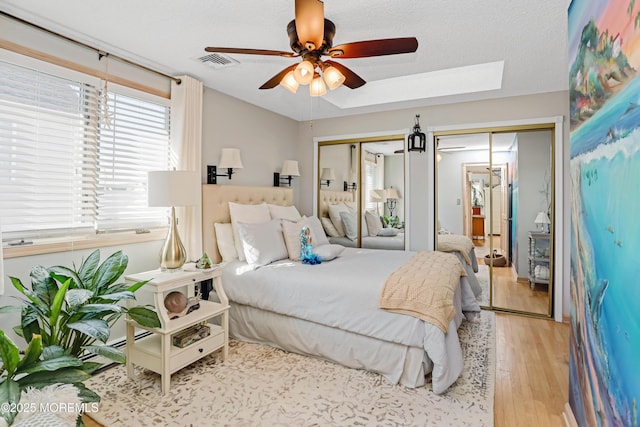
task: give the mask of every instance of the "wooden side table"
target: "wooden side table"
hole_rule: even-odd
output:
[[[127,373],[130,378],[134,379],[134,364],[161,374],[162,394],[168,394],[171,374],[217,350],[222,349],[222,360],[228,358],[228,315],[229,303],[222,286],[221,276],[222,272],[220,268],[199,270],[189,263],[183,270],[172,272],[156,270],[125,276],[126,281],[132,283],[149,280],[138,292],[151,292],[161,324],[161,328],[146,328],[127,317],[126,322],[126,344]],[[164,298],[170,292],[179,291],[187,296],[196,294],[195,289],[208,279],[213,280],[220,303],[204,300],[199,300],[199,308],[181,317],[170,319],[164,304]],[[171,337],[197,324],[203,324],[210,328],[210,334],[184,347],[173,345]],[[135,340],[135,328],[147,330],[151,335]],[[219,325],[209,322],[220,317]]]

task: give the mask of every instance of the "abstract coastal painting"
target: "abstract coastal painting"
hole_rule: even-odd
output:
[[[640,0],[573,0],[568,8],[569,52],[571,207],[571,305],[570,384],[569,403],[579,426],[639,426],[638,407],[640,396]]]

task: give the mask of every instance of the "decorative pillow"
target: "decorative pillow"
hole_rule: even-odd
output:
[[[245,260],[245,256],[242,243],[239,237],[237,224],[240,222],[245,223],[265,223],[271,221],[269,209],[266,203],[250,205],[252,204],[240,204],[232,202],[229,202],[229,208],[235,243],[238,258],[241,262]]]
[[[332,222],[330,218],[326,217],[322,217],[321,219],[320,217],[321,224],[326,233],[327,236],[332,237],[340,237],[339,233],[338,232]]]
[[[316,240],[313,228],[308,226],[303,219],[302,221],[296,222],[282,221],[282,234],[283,234],[289,259],[295,261],[299,261],[301,248],[300,235],[302,227],[307,226],[309,227],[311,232],[312,246],[316,247]]]
[[[345,206],[349,209],[350,212],[355,213],[357,212],[357,206],[355,201],[350,201],[352,202],[343,202]]]
[[[361,234],[363,237],[368,236],[369,236],[368,226],[367,225],[365,216],[363,213],[361,220]]]
[[[238,230],[246,260],[249,265],[254,268],[260,267],[282,259],[286,259],[288,255],[287,250],[283,236],[280,220],[273,220],[265,223],[238,223]]]
[[[357,234],[358,228],[355,214],[348,212],[342,211],[340,214],[345,232],[346,237],[353,241],[357,240]]]
[[[303,219],[307,225],[311,228],[315,237],[315,243],[318,245],[322,245],[329,244],[329,241],[325,232],[323,226],[318,218],[314,216],[308,217],[304,216]]]
[[[377,236],[379,231],[382,229],[382,225],[377,215],[369,211],[365,211],[365,221],[367,225],[368,231],[368,236]]]
[[[390,237],[397,236],[399,231],[397,230],[399,229],[391,228],[382,228],[377,234],[377,236],[386,237]]]
[[[335,258],[341,254],[345,250],[344,246],[336,244],[328,244],[324,245],[320,245],[314,249],[314,253],[322,259],[322,261],[329,261]]]
[[[215,223],[214,226],[218,248],[223,261],[226,262],[237,260],[238,258],[234,240],[232,225],[229,223]]]
[[[346,235],[344,228],[341,217],[340,216],[340,212],[346,212],[350,213],[349,209],[343,202],[329,206],[329,216],[334,226],[338,233],[338,237],[342,237]]]
[[[278,205],[268,204],[269,212],[270,210],[271,219],[284,219],[296,222],[303,218],[295,206],[282,206]]]

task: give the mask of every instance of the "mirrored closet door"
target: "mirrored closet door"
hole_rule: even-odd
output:
[[[542,126],[468,130],[455,133],[439,133],[435,135],[436,151],[436,227],[438,235],[457,234],[467,236],[473,244],[478,266],[476,277],[483,291],[480,300],[482,306],[499,310],[548,317],[552,315],[553,275],[552,251],[553,247],[553,124]]]
[[[405,248],[404,229],[405,196],[404,187],[404,135],[393,135],[388,137],[368,138],[354,140],[326,141],[318,143],[318,174],[317,178],[318,194],[318,216],[323,224],[331,242],[341,244],[348,247],[361,247],[373,249],[394,249],[401,250]],[[338,210],[343,208],[342,203],[351,211],[343,214]]]

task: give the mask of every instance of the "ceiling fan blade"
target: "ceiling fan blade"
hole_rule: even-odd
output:
[[[328,60],[323,63],[333,66],[345,76],[345,80],[342,84],[352,89],[358,88],[366,84],[366,81],[359,76],[348,68],[339,63],[332,61]]]
[[[259,89],[271,89],[277,86],[285,75],[290,71],[294,69],[298,64],[294,64],[288,67],[287,67],[274,76],[262,85]]]
[[[295,57],[300,56],[291,52],[271,50],[255,49],[235,48],[213,47],[206,47],[204,51],[211,52],[233,54],[265,55],[272,56],[291,57]]]
[[[390,55],[416,52],[419,43],[415,37],[408,37],[406,38],[399,38],[372,40],[342,44],[329,49],[328,53],[331,57],[340,58],[357,58]]]
[[[322,0],[295,0],[295,20],[296,30],[299,41],[307,50],[312,51],[322,47],[324,32],[324,5]]]

